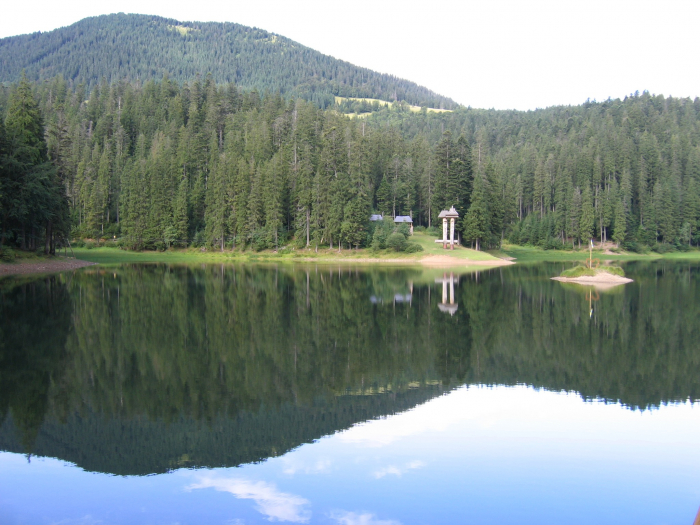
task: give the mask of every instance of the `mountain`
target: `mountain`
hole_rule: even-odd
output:
[[[153,16],[120,13],[83,19],[75,24],[48,32],[17,36],[0,39],[0,82],[15,82],[24,68],[29,79],[42,80],[61,75],[69,80],[94,86],[104,77],[109,81],[159,79],[166,75],[179,82],[191,81],[200,76],[211,74],[216,83],[236,83],[240,88],[276,92],[313,101],[322,107],[334,104],[334,96],[371,98],[404,101],[414,105],[450,109],[459,106],[455,102],[415,83],[386,74],[381,74],[323,54],[282,36],[262,30],[233,23],[202,22],[185,22]]]

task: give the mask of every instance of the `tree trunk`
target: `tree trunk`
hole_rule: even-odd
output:
[[[46,232],[45,251],[45,255],[49,255],[51,251],[51,244],[52,228],[52,224],[51,220],[48,220],[46,226]]]

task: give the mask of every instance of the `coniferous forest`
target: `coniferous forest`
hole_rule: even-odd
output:
[[[220,249],[296,247],[368,247],[374,245],[370,214],[412,215],[416,226],[433,227],[440,211],[454,205],[461,215],[456,228],[464,245],[491,249],[506,240],[550,249],[579,246],[590,238],[613,242],[629,250],[681,250],[700,243],[700,101],[635,93],[625,98],[523,112],[456,107],[448,112],[413,111],[408,95],[392,106],[368,105],[371,112],[359,117],[343,114],[346,105],[328,105],[277,86],[275,90],[249,89],[235,83],[220,83],[214,74],[143,80],[87,79],[79,74],[32,81],[27,72],[17,82],[0,86],[0,244],[51,252],[67,238],[116,239],[123,247],[155,249],[190,245]]]

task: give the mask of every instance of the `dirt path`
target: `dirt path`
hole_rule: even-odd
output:
[[[59,272],[68,270],[72,270],[96,264],[91,262],[81,260],[60,258],[56,258],[29,262],[9,263],[0,263],[0,277],[12,275]]]

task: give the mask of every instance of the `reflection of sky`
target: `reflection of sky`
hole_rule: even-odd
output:
[[[33,458],[30,464],[20,454],[0,453],[0,523],[218,523],[239,524],[277,522],[352,525],[391,525],[416,523],[623,524],[691,524],[700,504],[700,408],[687,403],[641,412],[597,402],[583,402],[578,396],[539,391],[524,387],[465,387],[399,415],[364,423],[262,463],[227,469],[180,470],[170,474],[142,477],[120,477],[88,473],[57,460]]]

